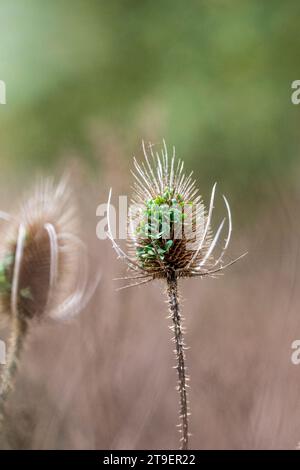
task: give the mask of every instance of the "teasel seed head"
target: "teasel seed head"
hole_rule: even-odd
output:
[[[2,218],[6,218],[0,249],[0,294],[1,316],[10,319],[17,316],[26,320],[39,319],[47,315],[60,319],[64,319],[75,314],[82,309],[89,295],[88,290],[88,260],[85,246],[78,236],[78,229],[79,225],[76,209],[65,177],[56,187],[53,180],[40,180],[32,194],[24,200],[19,211],[11,217],[2,213]]]
[[[107,235],[111,240],[117,255],[126,262],[132,275],[122,279],[135,279],[135,282],[126,287],[143,284],[153,279],[166,278],[173,272],[179,277],[201,277],[209,275],[216,275],[247,253],[224,265],[223,258],[229,245],[232,231],[232,218],[228,201],[223,194],[226,215],[214,234],[212,228],[212,219],[216,189],[216,183],[213,187],[208,209],[206,209],[193,176],[193,172],[186,174],[184,170],[184,161],[176,159],[174,147],[171,158],[164,140],[163,147],[160,153],[153,150],[153,145],[149,144],[149,149],[143,144],[144,162],[140,163],[134,158],[134,168],[132,172],[134,179],[133,193],[128,221],[128,252],[123,251],[113,238],[110,223],[110,209],[111,191],[109,196],[107,213],[108,225]],[[220,241],[221,235],[227,222],[226,240],[220,248]],[[219,247],[219,255],[214,254]]]

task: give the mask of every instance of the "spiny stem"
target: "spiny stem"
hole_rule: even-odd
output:
[[[5,410],[5,406],[10,393],[12,391],[14,383],[14,379],[17,372],[18,368],[19,359],[21,354],[28,327],[27,322],[24,318],[16,317],[13,321],[11,329],[11,333],[7,358],[7,360],[2,373],[0,387],[0,431],[3,425]]]
[[[182,328],[182,320],[180,312],[178,297],[177,279],[176,274],[173,270],[172,272],[168,273],[167,279],[168,289],[168,297],[169,307],[173,323],[174,331],[174,339],[176,347],[175,353],[176,353],[178,380],[178,387],[180,398],[180,413],[182,440],[181,450],[188,450],[188,439],[189,435],[188,426],[188,407],[187,403],[186,376],[185,363],[184,344]]]

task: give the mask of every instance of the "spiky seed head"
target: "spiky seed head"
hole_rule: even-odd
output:
[[[196,241],[202,237],[207,217],[202,200],[190,175],[186,177],[183,172],[183,164],[179,159],[176,166],[174,158],[169,165],[164,153],[162,160],[157,155],[157,161],[152,162],[152,167],[147,157],[146,164],[140,165],[134,160],[136,171],[134,176],[141,175],[136,180],[132,202],[138,209],[130,221],[130,225],[133,230],[129,230],[129,243],[131,256],[136,258],[142,269],[155,278],[166,276],[169,270],[183,273],[190,262],[190,269],[199,264],[211,242],[211,234],[209,230],[206,236],[200,251],[194,256],[197,248]],[[144,194],[140,193],[143,188]]]
[[[170,272],[175,272],[178,277],[202,276],[217,273],[227,266],[222,264],[222,260],[229,243],[232,227],[230,208],[227,199],[223,196],[227,213],[227,222],[228,226],[225,242],[217,256],[213,255],[220,244],[219,240],[225,224],[225,217],[214,235],[212,228],[212,215],[214,203],[216,184],[213,188],[208,209],[206,209],[193,177],[193,172],[186,174],[184,170],[184,163],[181,159],[176,160],[174,148],[170,159],[165,141],[161,152],[154,152],[152,144],[147,150],[143,142],[144,162],[139,163],[134,158],[134,168],[132,172],[134,180],[132,203],[129,216],[128,243],[128,253],[124,252],[113,239],[109,223],[108,227],[108,236],[112,241],[117,254],[126,261],[131,271],[135,273],[131,278],[139,279],[136,285],[151,279],[168,277]],[[108,211],[108,221],[110,200],[109,198]]]
[[[52,180],[41,180],[35,189],[34,193],[24,200],[19,211],[3,226],[4,233],[0,249],[0,302],[2,313],[9,318],[16,314],[26,319],[39,318],[47,313],[59,311],[78,276],[79,263],[78,256],[79,251],[77,234],[78,228],[78,222],[76,212],[66,180],[62,180],[59,185],[55,186]]]

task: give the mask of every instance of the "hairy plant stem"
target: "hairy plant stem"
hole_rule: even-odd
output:
[[[188,444],[189,433],[188,428],[188,409],[186,383],[187,378],[186,374],[185,363],[184,342],[182,328],[182,318],[180,312],[178,296],[177,277],[175,271],[170,271],[167,276],[168,294],[168,298],[170,313],[173,322],[174,340],[176,348],[175,351],[177,363],[176,367],[178,374],[178,388],[180,399],[180,431],[182,435],[181,442],[181,450],[188,450]]]
[[[27,321],[23,318],[19,316],[13,319],[11,329],[11,334],[9,342],[9,346],[6,361],[1,377],[0,390],[0,432],[2,427],[4,419],[5,411],[5,406],[10,393],[13,389],[14,381],[18,368],[19,359],[22,352],[25,338],[27,333],[28,327]]]

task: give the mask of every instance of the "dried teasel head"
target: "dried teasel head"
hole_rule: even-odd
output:
[[[89,296],[87,287],[88,275],[88,264],[85,246],[78,236],[78,223],[76,211],[66,179],[64,179],[56,187],[52,180],[41,180],[33,193],[25,201],[18,212],[13,216],[1,213],[4,223],[2,241],[0,248],[0,301],[2,316],[8,318],[21,317],[24,321],[48,315],[61,320],[77,313],[83,306]]]
[[[134,158],[134,169],[132,173],[135,180],[133,190],[132,204],[130,208],[128,234],[128,253],[124,252],[113,238],[110,222],[110,209],[111,191],[109,197],[107,213],[108,225],[108,235],[118,256],[127,263],[132,275],[123,279],[136,279],[130,286],[142,284],[158,278],[167,278],[172,273],[179,277],[188,277],[214,275],[219,273],[245,255],[223,265],[223,259],[229,244],[232,230],[232,221],[230,208],[227,198],[223,196],[226,212],[226,216],[214,234],[212,228],[212,217],[216,188],[216,183],[212,190],[209,207],[206,209],[191,173],[185,174],[183,161],[175,158],[175,148],[170,158],[164,141],[161,153],[155,152],[151,143],[148,150],[143,142],[143,149],[145,161],[139,164]],[[220,248],[220,237],[227,221],[227,230],[224,244]],[[219,255],[214,254],[219,247]]]

